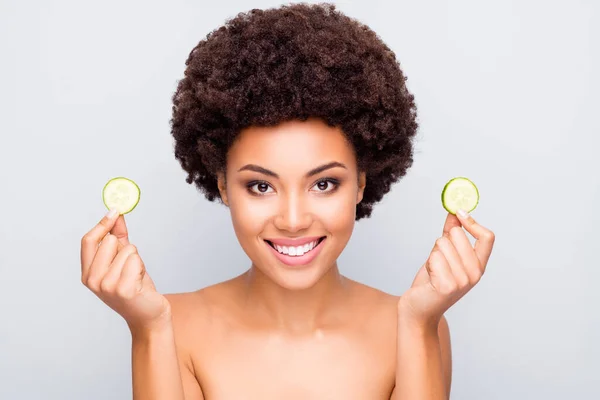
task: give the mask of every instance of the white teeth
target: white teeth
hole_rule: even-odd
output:
[[[301,256],[310,251],[317,245],[317,241],[313,241],[304,245],[295,247],[291,246],[281,246],[274,244],[274,246],[278,252],[284,254],[292,256]]]

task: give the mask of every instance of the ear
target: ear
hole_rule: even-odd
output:
[[[229,207],[226,188],[226,180],[224,172],[217,172],[217,179],[218,189],[220,193],[220,196],[224,204],[228,207]]]
[[[366,184],[366,174],[365,172],[361,172],[359,173],[358,182],[357,202],[357,204],[361,202],[363,198],[364,191]]]

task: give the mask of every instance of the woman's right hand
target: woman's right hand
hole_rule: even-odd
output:
[[[81,282],[106,304],[125,319],[132,333],[139,331],[149,331],[170,324],[171,320],[170,304],[164,296],[157,292],[154,284],[148,274],[135,246],[129,243],[127,229],[124,217],[111,210],[96,226],[83,236],[81,246]]]

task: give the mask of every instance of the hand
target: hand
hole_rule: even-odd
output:
[[[423,326],[428,325],[436,328],[444,313],[478,283],[485,271],[495,240],[494,233],[480,225],[467,213],[465,217],[449,213],[445,222],[442,236],[438,238],[433,249],[425,263],[418,272],[409,290],[401,296],[398,304],[399,310],[403,315]],[[476,240],[475,245],[472,246],[462,227],[466,229]]]
[[[157,292],[154,284],[148,274],[135,246],[129,243],[127,229],[124,217],[115,212],[109,212],[99,223],[83,237],[81,247],[81,262],[82,282],[106,304],[122,316],[127,322],[131,330],[149,330],[161,324],[170,322],[170,305],[167,299]]]

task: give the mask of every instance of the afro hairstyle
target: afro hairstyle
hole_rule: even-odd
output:
[[[209,201],[222,200],[217,186],[217,173],[225,170],[227,152],[242,129],[252,126],[272,126],[288,120],[305,120],[312,117],[320,118],[329,125],[339,127],[354,148],[358,170],[365,173],[367,179],[362,201],[357,205],[356,220],[371,216],[373,207],[407,171],[413,162],[413,139],[418,127],[414,97],[406,87],[406,78],[392,50],[367,26],[343,14],[332,3],[313,4],[298,3],[265,10],[256,9],[236,15],[219,28],[211,32],[192,49],[186,61],[184,76],[178,83],[172,98],[171,133],[174,139],[175,157],[187,173],[186,183],[194,183]]]

